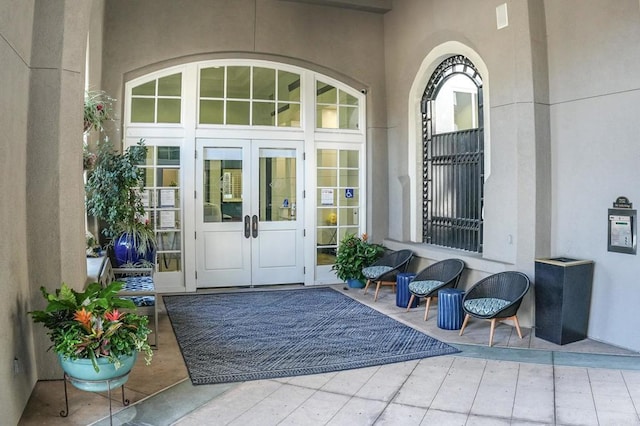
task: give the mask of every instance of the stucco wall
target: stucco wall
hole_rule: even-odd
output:
[[[92,3],[80,1],[0,1],[0,85],[3,100],[0,113],[1,142],[2,146],[0,191],[3,201],[0,208],[0,223],[4,243],[0,245],[0,288],[2,292],[0,330],[0,406],[3,423],[16,425],[37,379],[60,378],[61,373],[51,352],[46,352],[50,344],[41,325],[33,326],[27,311],[43,308],[44,303],[38,287],[45,286],[51,291],[65,281],[77,288],[83,285],[85,276],[83,218],[82,142],[82,113],[84,54],[88,24],[86,18]]]
[[[637,187],[640,152],[637,141],[640,125],[637,114],[640,91],[640,54],[639,2],[631,0],[612,3],[602,0],[580,1],[508,1],[509,27],[497,31],[495,9],[502,1],[461,2],[405,0],[394,2],[392,11],[385,15],[385,36],[388,103],[389,146],[399,146],[399,151],[390,150],[389,177],[391,214],[402,219],[390,224],[389,237],[402,241],[410,234],[410,199],[402,188],[409,176],[390,171],[407,170],[416,151],[403,141],[412,139],[407,117],[411,117],[411,85],[425,68],[423,61],[448,42],[454,41],[479,58],[487,71],[485,78],[490,116],[486,151],[489,176],[486,181],[484,263],[469,256],[469,263],[490,273],[502,269],[519,269],[534,279],[534,258],[561,255],[596,261],[589,338],[640,351],[638,320],[632,315],[640,263],[635,256],[607,252],[607,210],[618,195],[625,195],[638,204],[640,192]],[[534,320],[531,293],[520,312]],[[447,257],[440,251],[432,251],[438,258]]]
[[[607,210],[619,195],[628,197],[636,209],[640,207],[640,121],[638,111],[640,103],[640,7],[638,0],[601,1],[566,0],[561,2],[547,0],[545,4],[547,18],[552,149],[553,205],[552,226],[553,254],[595,261],[589,336],[594,339],[640,351],[640,318],[635,314],[639,295],[640,258],[636,255],[607,252]]]
[[[392,217],[400,219],[390,223],[389,235],[393,240],[406,241],[412,237],[412,226],[419,226],[421,219],[421,140],[419,112],[419,100],[434,69],[445,58],[453,54],[463,54],[472,60],[481,73],[484,85],[485,135],[485,190],[483,263],[469,255],[467,264],[487,273],[508,269],[520,270],[533,278],[534,257],[549,253],[549,221],[537,219],[549,217],[549,197],[540,196],[538,192],[549,193],[549,155],[548,150],[538,150],[539,146],[549,146],[548,119],[544,11],[540,2],[508,1],[509,26],[498,31],[496,23],[496,6],[502,3],[491,0],[457,1],[436,0],[430,1],[404,0],[394,2],[392,11],[385,14],[385,36],[388,128],[389,160],[389,207]],[[531,325],[533,318],[533,300],[530,295],[523,305],[519,316],[524,324]],[[458,251],[450,251],[448,256],[465,257]],[[432,254],[447,257],[439,250]],[[410,221],[413,212],[417,225]],[[412,191],[404,189],[413,182]],[[547,165],[537,170],[537,164]],[[416,240],[421,241],[419,233]]]
[[[296,65],[323,73],[360,89],[367,88],[367,115],[370,169],[370,193],[375,187],[375,197],[380,200],[386,200],[386,124],[384,74],[383,19],[381,14],[309,4],[275,0],[192,0],[186,4],[169,0],[140,1],[110,0],[106,3],[103,63],[103,88],[119,99],[124,99],[123,86],[126,79],[179,63],[218,58],[247,58],[264,59]],[[369,216],[368,222],[373,238],[378,241],[386,236],[387,214]]]
[[[26,177],[27,149],[27,132],[29,80],[31,49],[31,34],[33,26],[34,1],[16,1],[0,1],[0,90],[2,101],[0,105],[0,144],[0,198],[0,227],[3,241],[0,245],[0,326],[0,403],[0,412],[7,424],[16,424],[26,403],[35,379],[35,370],[26,371],[24,367],[33,364],[30,336],[31,325],[26,313],[30,296],[27,257]],[[16,373],[13,364],[16,357],[21,368]]]

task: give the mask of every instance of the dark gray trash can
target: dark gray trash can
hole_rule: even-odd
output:
[[[545,259],[537,259],[535,263],[535,336],[560,345],[586,339],[588,326],[594,265],[592,261],[574,259],[562,257]]]

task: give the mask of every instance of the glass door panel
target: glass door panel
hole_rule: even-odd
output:
[[[202,206],[203,219],[204,223],[217,222],[242,222],[242,187],[243,165],[241,148],[205,148],[204,153],[203,178],[203,201]]]
[[[259,204],[259,220],[265,222],[271,222],[295,220],[296,216],[296,151],[292,149],[271,149],[261,148],[260,152],[259,181],[260,195]]]

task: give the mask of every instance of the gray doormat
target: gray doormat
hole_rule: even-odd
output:
[[[401,323],[330,288],[307,288],[301,289],[189,295],[163,296],[164,303],[193,384],[210,384],[306,375],[386,364],[455,353],[460,350]]]

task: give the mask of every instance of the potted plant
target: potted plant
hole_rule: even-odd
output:
[[[114,282],[103,288],[99,283],[89,284],[84,292],[76,291],[64,284],[52,294],[42,287],[41,292],[47,303],[46,309],[29,312],[35,322],[43,324],[48,330],[48,335],[53,343],[51,347],[56,353],[63,369],[75,386],[83,390],[100,391],[107,389],[106,379],[118,378],[109,382],[109,387],[114,388],[126,382],[130,370],[135,362],[138,352],[144,353],[147,366],[151,361],[153,353],[147,339],[150,330],[147,317],[135,313],[136,307],[131,300],[118,297],[118,293],[122,288],[122,282]]]
[[[133,264],[138,263],[155,263],[156,240],[154,231],[146,217],[144,208],[141,198],[143,170],[137,166],[143,164],[146,158],[146,148],[143,140],[128,148],[122,154],[116,151],[107,137],[98,144],[95,165],[87,181],[85,187],[87,198],[86,204],[88,213],[105,222],[106,226],[102,232],[111,242],[115,256],[116,264],[120,266],[125,263]]]
[[[332,267],[338,278],[348,283],[350,287],[364,287],[364,282],[365,278],[362,272],[362,269],[371,265],[385,252],[385,246],[369,242],[366,232],[360,237],[354,234],[348,234],[341,240],[337,250],[335,263]]]
[[[84,133],[93,130],[102,131],[104,122],[112,119],[113,103],[116,101],[103,91],[85,91],[84,110]]]

